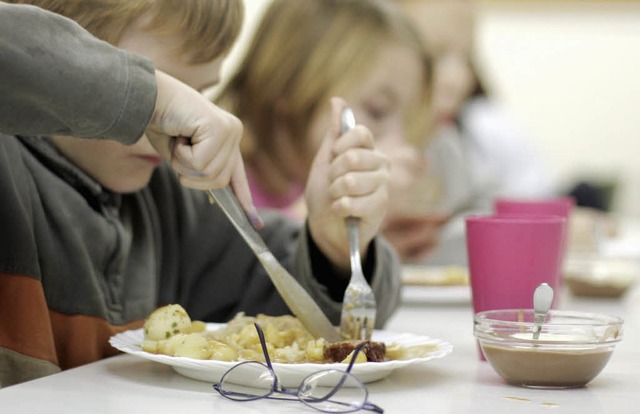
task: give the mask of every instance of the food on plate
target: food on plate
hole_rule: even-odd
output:
[[[152,312],[144,324],[142,349],[147,352],[172,356],[225,361],[264,361],[264,355],[254,323],[258,323],[263,331],[270,358],[273,362],[284,363],[325,363],[349,361],[359,341],[346,341],[330,344],[322,338],[314,338],[296,317],[287,315],[277,316],[258,315],[254,317],[240,313],[219,330],[205,331],[206,325],[200,321],[192,321],[186,311],[179,305],[167,305]],[[367,341],[364,351],[358,355],[356,362],[380,362],[392,359],[399,360],[425,357],[437,350],[437,345],[427,344],[402,347],[394,343],[389,344]]]
[[[168,305],[157,309],[147,318],[143,327],[144,330],[145,340],[157,341],[170,338],[172,336],[182,332],[192,326],[192,322],[186,311],[179,305]]]
[[[432,286],[464,286],[469,284],[469,279],[468,268],[461,266],[451,266],[439,267],[415,265],[408,265],[403,267],[402,280],[405,285]]]
[[[150,315],[144,325],[144,340],[141,348],[147,352],[201,359],[214,359],[224,361],[235,361],[252,360],[265,361],[257,332],[253,324],[258,323],[263,330],[270,357],[273,362],[291,363],[314,362],[325,362],[323,353],[325,344],[324,339],[316,339],[304,328],[299,320],[292,316],[282,316],[276,317],[261,315],[250,317],[240,313],[225,326],[215,331],[205,332],[205,324],[199,321],[192,321],[186,311],[179,305],[167,305],[156,310]]]
[[[349,361],[355,348],[361,343],[361,341],[355,340],[348,340],[327,344],[324,348],[324,356],[327,361],[334,362],[338,362]],[[384,343],[371,341],[365,341],[366,345],[362,349],[362,353],[357,357],[364,361],[373,362],[381,362],[385,360],[385,355],[386,347]],[[357,358],[356,362],[359,362]]]
[[[290,363],[317,362],[324,362],[323,351],[325,343],[324,339],[316,339],[308,332],[297,318],[287,315],[277,317],[260,314],[255,317],[247,316],[241,312],[220,329],[206,333],[206,337],[228,345],[238,352],[237,360],[253,360],[264,361],[264,355],[254,323],[258,323],[263,331],[270,357],[273,362]]]

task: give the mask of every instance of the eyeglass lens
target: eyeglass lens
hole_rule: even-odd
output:
[[[264,364],[259,362],[252,361],[238,364],[225,373],[217,387],[220,392],[228,398],[241,401],[248,400],[252,400],[266,397],[273,392],[273,386],[275,379],[272,371]]]
[[[368,392],[362,383],[354,376],[345,372],[336,370],[323,370],[310,375],[303,381],[298,390],[298,397],[302,402],[311,407],[327,412],[344,412],[355,411],[361,409],[366,401],[368,396]]]

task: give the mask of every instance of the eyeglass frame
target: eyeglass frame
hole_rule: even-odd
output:
[[[299,397],[299,393],[300,385],[295,391],[286,388],[280,385],[278,377],[274,369],[267,349],[266,342],[263,331],[259,324],[254,322],[258,335],[265,360],[265,362],[257,361],[244,361],[235,365],[225,372],[218,383],[213,384],[213,388],[223,397],[234,401],[245,402],[258,400],[263,398],[280,400],[295,401],[295,399],[271,396],[275,393],[279,393],[291,396],[295,396],[299,402],[302,402],[309,407],[322,412],[333,412],[308,404]],[[225,378],[231,371],[244,364],[258,364],[268,369],[273,378],[271,389],[267,394],[258,396],[259,395],[246,394],[224,390],[221,386]],[[382,408],[368,401],[369,391],[363,382],[350,372],[356,361],[359,352],[367,345],[364,341],[355,347],[353,353],[346,370],[342,371],[335,369],[326,369],[315,372],[304,378],[301,382],[302,384],[311,376],[324,371],[328,372],[333,371],[345,374],[331,392],[324,398],[318,401],[332,401],[329,398],[341,389],[346,379],[346,375],[350,376],[361,386],[365,393],[361,406],[353,406],[354,410],[340,411],[340,413],[346,413],[364,410],[370,411],[381,414],[385,412]],[[233,395],[241,395],[248,398],[233,398]],[[337,404],[341,403],[333,401]]]

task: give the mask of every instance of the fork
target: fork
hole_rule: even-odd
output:
[[[347,217],[346,222],[349,240],[351,273],[351,277],[344,296],[341,314],[340,332],[343,338],[355,340],[370,340],[375,323],[376,315],[376,303],[374,293],[365,278],[362,269],[359,248],[359,225],[360,219],[355,217]],[[350,108],[345,108],[342,114],[341,127],[343,133],[348,131],[356,125],[353,113]]]

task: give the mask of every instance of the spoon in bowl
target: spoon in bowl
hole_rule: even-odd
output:
[[[542,327],[542,325],[546,319],[547,314],[552,304],[554,293],[553,289],[546,283],[542,283],[535,289],[533,298],[534,310],[534,320],[533,339],[538,340]]]

